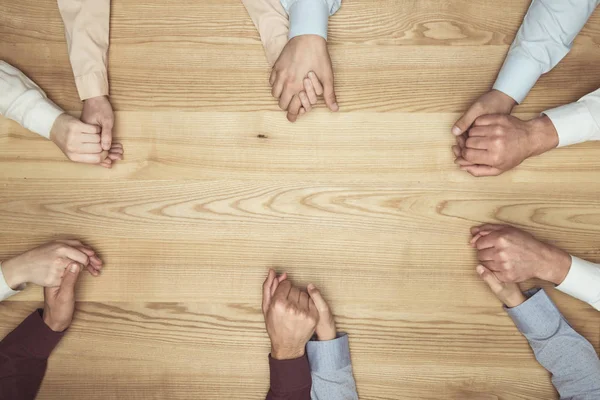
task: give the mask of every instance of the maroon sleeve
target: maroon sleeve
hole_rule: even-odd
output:
[[[289,360],[275,360],[269,356],[270,374],[270,389],[266,398],[268,400],[310,400],[310,395],[312,383],[309,363],[306,354],[302,357]]]
[[[15,329],[0,342],[0,399],[23,400],[35,399],[46,370],[47,360],[50,354],[61,339],[65,333],[52,331],[44,322],[42,316],[43,310],[39,309],[31,314]]]

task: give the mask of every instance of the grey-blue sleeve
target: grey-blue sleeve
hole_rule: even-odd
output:
[[[539,288],[525,293],[530,298],[518,306],[506,310],[519,330],[528,340],[538,362],[552,374],[552,382],[559,394],[561,399],[582,400],[600,400],[600,361],[593,346],[582,336],[574,331],[545,292]]]
[[[349,342],[347,334],[341,333],[336,339],[328,341],[309,341],[306,348],[311,371],[312,381],[311,400],[358,400],[358,395],[352,369],[350,354]]]

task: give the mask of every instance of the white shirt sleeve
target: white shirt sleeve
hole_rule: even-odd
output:
[[[581,98],[576,102],[542,112],[549,117],[557,131],[559,138],[559,147],[567,146],[588,141],[600,140],[600,89],[599,89]]]
[[[281,0],[281,3],[289,16],[290,22],[289,40],[297,36],[309,34],[319,35],[327,40],[328,18],[339,10],[342,0]]]
[[[600,311],[600,265],[589,262],[572,256],[572,264],[565,280],[556,288],[559,290],[584,302],[588,303],[596,309]]]
[[[20,290],[14,290],[9,286],[4,277],[2,270],[2,264],[0,261],[0,301],[2,301],[20,292],[24,287],[24,286],[18,289]]]
[[[54,104],[39,87],[19,70],[7,63],[0,60],[0,114],[15,121],[24,127],[46,138],[50,137],[51,129],[55,121],[64,111]]]
[[[516,102],[521,103],[542,74],[546,73],[556,66],[567,54],[570,50],[574,39],[581,30],[593,12],[600,0],[533,0],[513,43],[510,48],[502,68],[494,85],[494,89],[501,91],[513,98]]]

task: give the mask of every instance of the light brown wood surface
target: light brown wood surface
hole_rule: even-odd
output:
[[[530,1],[418,1],[348,0],[330,23],[330,50],[334,64],[340,112],[332,115],[323,106],[291,125],[270,96],[269,71],[257,33],[241,2],[234,0],[114,0],[112,5],[110,63],[111,98],[116,111],[116,136],[124,145],[127,159],[111,170],[69,163],[55,146],[5,119],[0,119],[0,260],[56,237],[77,237],[96,247],[107,264],[101,278],[82,277],[75,323],[51,357],[39,399],[263,399],[268,386],[268,341],[260,311],[261,283],[269,267],[288,271],[295,283],[319,285],[335,310],[340,329],[350,334],[355,375],[361,399],[556,399],[548,374],[536,362],[526,342],[474,272],[474,253],[467,245],[469,227],[485,221],[515,224],[581,257],[600,262],[600,146],[587,144],[550,152],[500,177],[478,180],[458,170],[452,162],[450,126],[462,111],[491,85]],[[81,109],[67,56],[61,19],[55,1],[7,0],[0,3],[0,58],[24,70],[58,104],[76,115]],[[542,77],[516,115],[528,117],[545,109],[570,102],[600,86],[600,18],[597,13],[576,40],[573,50],[552,73]],[[600,314],[582,303],[553,290],[550,294],[568,319],[597,349],[600,345]],[[0,335],[5,335],[41,302],[41,289],[34,287],[0,305]]]

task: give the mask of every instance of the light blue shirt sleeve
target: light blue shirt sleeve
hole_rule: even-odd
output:
[[[595,400],[600,399],[600,362],[593,346],[583,337],[573,330],[550,299],[543,290],[536,289],[526,293],[529,298],[524,303],[507,311],[517,327],[527,339],[539,363],[552,374],[552,382],[563,400]]]
[[[542,74],[546,73],[556,66],[570,51],[573,41],[600,2],[600,0],[533,0],[513,43],[510,48],[502,68],[494,85],[494,89],[501,91],[511,97],[519,103],[523,101]]]
[[[341,0],[281,0],[281,3],[289,16],[290,22],[289,40],[297,36],[309,34],[318,35],[327,40],[328,21],[329,17],[337,12],[341,5]]]
[[[312,381],[311,400],[358,400],[358,396],[355,381],[353,375],[351,362],[348,336],[344,333],[340,333],[336,339],[328,341],[308,341],[306,349],[311,371]]]

